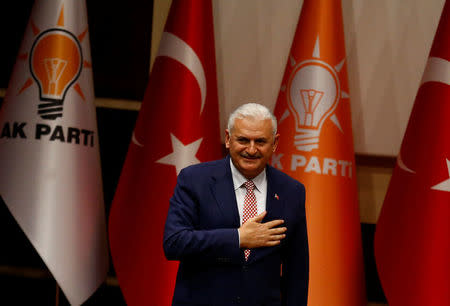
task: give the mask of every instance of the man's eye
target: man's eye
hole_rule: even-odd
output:
[[[237,138],[237,141],[240,143],[248,143],[248,139],[244,138]]]
[[[266,144],[268,142],[264,139],[257,139],[255,142],[260,145]]]

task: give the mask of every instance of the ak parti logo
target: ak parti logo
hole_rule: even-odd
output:
[[[311,49],[305,50],[302,44],[301,51],[290,54],[288,63],[278,99],[280,103],[278,108],[279,120],[279,130],[291,135],[289,139],[292,143],[285,147],[285,153],[272,154],[272,165],[283,170],[288,170],[294,173],[301,172],[352,178],[353,174],[352,148],[348,148],[340,144],[348,141],[352,136],[348,126],[350,115],[342,111],[337,111],[343,100],[349,100],[349,95],[346,91],[345,59],[344,55],[339,56],[343,51],[336,54],[336,50],[328,48],[321,49],[319,34],[317,34],[314,45]],[[324,125],[329,119],[333,125]],[[347,128],[343,130],[342,119],[345,123]],[[283,121],[290,116],[293,118],[288,121]],[[349,105],[343,105],[344,109]]]
[[[287,98],[289,110],[294,114],[297,134],[295,137],[294,144],[299,151],[310,151],[319,147],[320,133],[323,123],[335,110],[340,99],[340,88],[339,79],[334,69],[326,63],[320,60],[315,59],[304,61],[294,67],[287,85],[288,91]]]
[[[39,86],[39,97],[41,102],[39,105],[38,114],[45,119],[55,119],[62,116],[63,107],[63,102],[68,89],[79,77],[82,67],[82,53],[80,45],[76,37],[71,33],[62,29],[49,29],[38,36],[34,42],[30,53],[31,55],[29,61],[31,74]]]
[[[292,55],[289,57],[292,68],[287,84],[282,85],[286,92],[288,108],[295,118],[295,128],[298,135],[295,135],[294,144],[299,151],[304,151],[309,152],[319,148],[320,134],[323,125],[326,119],[330,118],[335,125],[342,131],[338,118],[334,113],[341,98],[349,98],[348,94],[342,90],[338,73],[339,73],[344,63],[344,59],[334,67],[325,62],[321,57],[320,50],[319,38],[317,38],[312,57],[312,59],[305,59],[298,64]]]
[[[20,110],[30,108],[25,102],[32,101],[37,101],[36,105],[32,105],[40,117],[25,121],[20,118],[10,118],[2,123],[0,130],[0,139],[10,139],[21,140],[32,139],[39,141],[94,147],[96,143],[96,131],[86,125],[90,122],[88,118],[82,123],[75,124],[68,113],[65,121],[56,119],[63,117],[63,103],[82,103],[87,107],[85,95],[78,81],[84,68],[92,68],[91,64],[83,59],[82,44],[88,32],[88,25],[77,37],[65,27],[64,16],[64,7],[61,7],[56,26],[41,30],[33,23],[33,16],[30,21],[30,28],[33,35],[31,43],[26,42],[26,53],[19,53],[18,60],[25,62],[29,65],[17,65],[21,68],[25,66],[30,69],[19,76],[25,79],[17,94],[7,95],[5,99],[5,105],[11,100]],[[40,89],[28,92],[33,98],[21,98],[22,94],[35,84]],[[85,82],[85,86],[91,85]],[[89,87],[85,90],[93,89]]]
[[[63,105],[68,89],[74,88],[84,102],[85,97],[81,88],[77,81],[81,73],[83,67],[91,68],[91,64],[83,60],[83,56],[81,44],[87,32],[87,27],[84,32],[77,36],[64,28],[64,10],[62,7],[56,27],[41,31],[31,20],[31,27],[35,38],[29,54],[27,53],[19,55],[19,59],[28,60],[32,78],[28,78],[20,90],[19,95],[30,86],[33,85],[33,78],[39,88],[39,101],[37,114],[43,119],[54,120],[63,116]]]

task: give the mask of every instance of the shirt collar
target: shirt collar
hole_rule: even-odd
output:
[[[230,157],[230,165],[231,169],[234,188],[234,190],[236,190],[240,188],[248,179],[244,177],[234,165]],[[252,180],[254,183],[257,190],[260,191],[262,190],[262,186],[266,180],[266,171],[264,167],[263,171],[254,178]]]

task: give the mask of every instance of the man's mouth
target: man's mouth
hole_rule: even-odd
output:
[[[262,157],[259,155],[252,155],[254,156],[245,154],[240,154],[242,158],[243,157],[244,158],[254,160],[259,159]]]

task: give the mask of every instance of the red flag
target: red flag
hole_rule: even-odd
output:
[[[172,5],[162,38],[159,52],[156,58],[125,162],[112,206],[109,222],[111,252],[119,283],[128,305],[170,305],[174,289],[177,263],[165,260],[162,247],[163,231],[170,198],[176,183],[176,175],[183,167],[196,163],[216,159],[222,157],[222,147],[220,141],[212,7],[211,1],[186,1],[174,0]]]
[[[332,305],[353,306],[366,304],[360,227],[353,146],[351,118],[348,89],[343,25],[340,0],[305,0],[291,49],[275,110],[279,123],[280,140],[277,153],[273,155],[272,164],[305,184],[307,194],[306,199],[306,207],[310,258],[309,305]]]
[[[381,283],[390,306],[403,305],[430,305],[450,305],[450,151],[450,3],[446,1],[423,77],[416,98],[384,203],[377,225],[375,237],[375,256]]]

